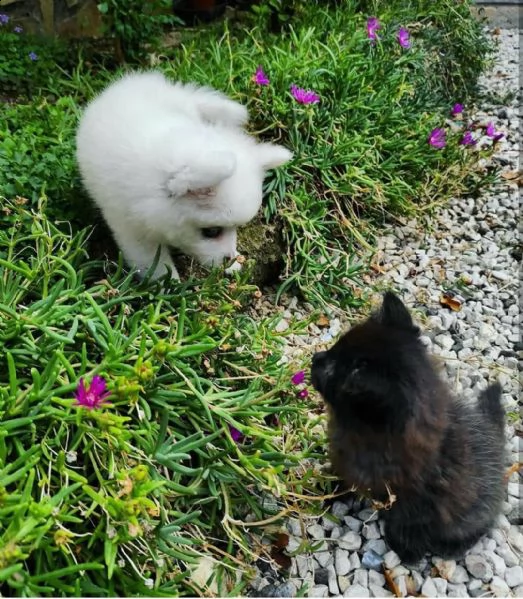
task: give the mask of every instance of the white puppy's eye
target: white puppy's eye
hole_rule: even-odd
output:
[[[201,233],[203,237],[209,239],[213,239],[217,238],[221,236],[225,228],[221,227],[209,227],[207,228],[203,228],[201,229]]]

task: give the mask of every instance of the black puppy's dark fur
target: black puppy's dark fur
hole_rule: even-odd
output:
[[[345,334],[329,351],[318,353],[313,357],[312,384],[322,395],[328,407],[330,451],[333,467],[346,484],[370,492],[375,499],[385,501],[389,490],[397,497],[391,508],[385,512],[386,527],[385,534],[389,546],[406,562],[417,562],[427,551],[448,559],[459,557],[488,531],[498,514],[503,496],[504,413],[501,404],[501,387],[496,383],[482,393],[477,403],[466,403],[455,399],[439,376],[419,337],[419,332],[402,302],[393,293],[385,293],[381,310]]]

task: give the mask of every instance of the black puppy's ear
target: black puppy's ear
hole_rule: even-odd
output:
[[[420,329],[416,326],[415,326],[408,310],[400,299],[393,292],[386,292],[384,295],[382,306],[380,310],[376,316],[376,320],[381,324],[392,327],[409,331],[418,334]]]

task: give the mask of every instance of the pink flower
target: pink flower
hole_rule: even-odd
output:
[[[473,138],[471,131],[466,131],[463,136],[459,143],[461,145],[474,145],[478,142]]]
[[[398,42],[400,46],[406,49],[410,48],[411,45],[410,40],[410,35],[407,29],[401,27],[398,33]]]
[[[106,381],[100,376],[95,376],[87,389],[83,378],[81,378],[78,385],[75,393],[76,405],[84,407],[88,409],[95,409],[106,403],[106,398],[111,394],[106,389]]]
[[[236,443],[240,442],[243,438],[243,434],[238,430],[230,425],[228,425],[232,440]]]
[[[255,73],[252,78],[252,81],[256,83],[258,85],[265,86],[269,85],[270,81],[266,74],[264,72],[261,66],[262,65],[258,66]]]
[[[298,385],[304,382],[305,378],[305,371],[302,370],[297,372],[291,377],[291,381],[293,385]]]
[[[451,112],[452,116],[456,116],[458,114],[462,113],[464,108],[462,104],[458,103],[456,103],[452,108]]]
[[[431,131],[428,139],[428,143],[432,146],[438,149],[442,149],[446,146],[446,142],[445,138],[446,134],[445,130],[442,128],[436,128]]]
[[[296,101],[302,104],[317,104],[320,100],[320,96],[313,91],[300,88],[293,84],[291,87],[291,92]]]
[[[493,141],[496,142],[500,140],[500,139],[504,137],[504,133],[496,133],[496,130],[494,125],[492,121],[487,124],[486,131],[486,135],[489,137],[493,138]]]
[[[376,33],[381,27],[379,20],[375,17],[370,17],[367,21],[367,34],[369,39],[373,41],[377,40],[377,35]]]
[[[298,397],[303,399],[304,398],[308,397],[309,393],[307,389],[306,388],[301,390],[298,393]]]

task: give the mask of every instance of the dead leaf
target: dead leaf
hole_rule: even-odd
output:
[[[443,293],[442,297],[440,299],[440,303],[445,306],[456,312],[460,311],[465,300],[462,296],[452,291],[448,291]]]
[[[515,170],[517,171],[507,171],[502,173],[501,176],[505,180],[514,182],[518,184],[518,186],[522,186],[523,184],[523,171],[519,170]]]
[[[118,497],[122,497],[124,495],[130,495],[133,489],[133,481],[128,477],[124,478],[126,479],[120,480],[119,479],[118,483],[121,487],[120,491],[118,493]]]
[[[330,324],[330,322],[327,316],[323,314],[321,314],[317,320],[316,323],[319,327],[329,326]]]
[[[516,462],[509,468],[507,470],[504,477],[506,483],[508,481],[512,475],[513,474],[519,472],[522,468],[523,470],[523,462]]]
[[[384,575],[387,585],[389,589],[395,596],[396,597],[402,597],[402,595],[392,576],[390,571],[386,569],[384,569]]]
[[[284,551],[287,546],[289,542],[289,536],[285,533],[278,533],[274,542],[271,549],[271,557],[281,568],[286,569],[290,569],[292,562],[291,558]]]

